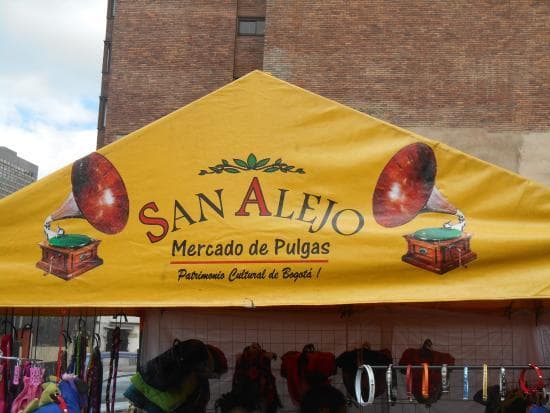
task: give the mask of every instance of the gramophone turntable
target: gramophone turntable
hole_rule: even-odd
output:
[[[466,221],[464,215],[446,199],[435,186],[436,166],[435,154],[428,145],[421,143],[414,143],[399,150],[386,165],[379,177],[373,196],[373,211],[376,222],[385,227],[395,227],[406,224],[420,213],[433,212],[451,214],[457,217],[457,223],[448,222],[437,228],[425,228],[404,236],[407,242],[408,249],[402,260],[415,266],[441,274],[468,263],[477,258],[476,254],[470,250],[471,234],[464,232]]]
[[[44,227],[46,239],[39,244],[42,251],[42,259],[35,265],[47,273],[51,273],[66,280],[71,279],[102,264],[103,260],[99,257],[97,252],[100,241],[83,234],[66,234],[62,227],[52,231],[51,222],[68,218],[84,218],[97,230],[106,234],[115,234],[121,232],[127,223],[129,211],[129,202],[124,182],[115,167],[103,156],[98,153],[93,153],[73,163],[71,176],[72,190],[64,203],[45,220]]]

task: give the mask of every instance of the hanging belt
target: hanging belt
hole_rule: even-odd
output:
[[[468,370],[468,366],[464,366],[463,375],[463,400],[468,400],[469,398],[469,379],[468,374],[469,374]]]
[[[373,404],[374,400],[375,392],[375,378],[373,368],[369,365],[361,365],[358,369],[356,375],[355,385],[356,399],[359,405],[364,406],[368,405]],[[363,372],[367,373],[369,384],[369,391],[368,398],[366,403],[362,396],[362,388],[361,383]]]
[[[388,398],[388,402],[390,405],[394,405],[397,398],[396,390],[397,390],[393,385],[393,367],[391,363],[387,368],[386,375],[387,392]]]
[[[412,367],[410,364],[407,366],[406,373],[406,389],[407,395],[409,402],[413,402],[413,396],[412,375]]]
[[[422,397],[426,399],[430,398],[429,397],[429,368],[428,363],[422,363],[423,368],[422,383]]]
[[[109,368],[109,373],[106,390],[106,409],[107,413],[114,413],[114,409],[116,388],[116,381],[118,369],[118,363],[120,347],[120,334],[121,332],[120,327],[116,327],[113,331],[112,335],[113,339],[111,350],[111,356]],[[112,393],[110,393],[111,387],[112,383]]]
[[[448,374],[448,365],[446,364],[442,364],[441,369],[442,389],[442,393],[449,393],[450,383],[449,385]]]
[[[506,397],[507,388],[507,384],[506,380],[505,373],[506,372],[504,367],[500,367],[499,383],[499,387],[500,401],[504,401]]]
[[[484,362],[483,366],[482,393],[482,399],[483,401],[487,401],[488,397],[488,366]]]
[[[541,369],[533,363],[529,364],[530,369],[534,370],[537,376],[537,382],[533,387],[529,387],[526,381],[526,373],[529,369],[524,369],[520,374],[519,383],[520,387],[524,394],[529,395],[535,395],[536,393],[544,388],[544,381]]]
[[[58,354],[57,361],[56,372],[56,376],[57,382],[60,382],[62,373],[61,370],[63,354],[63,349],[64,339],[63,335],[64,327],[64,318],[62,315],[61,320],[61,326],[59,334]]]

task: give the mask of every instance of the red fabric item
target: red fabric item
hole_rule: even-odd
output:
[[[7,413],[9,405],[8,396],[9,398],[8,390],[10,383],[10,368],[8,360],[0,360],[0,413]],[[0,349],[3,356],[10,357],[12,356],[12,336],[8,334],[1,336],[0,345]]]
[[[286,353],[282,356],[281,375],[287,379],[287,385],[290,396],[295,404],[299,405],[304,394],[314,385],[326,385],[330,384],[329,377],[336,374],[337,371],[335,358],[334,354],[326,352],[307,352],[303,353],[295,351]]]
[[[415,398],[419,403],[430,405],[439,399],[441,395],[441,373],[440,369],[430,369],[428,374],[429,388],[429,397],[425,398],[422,394],[423,369],[419,368],[413,368],[411,372],[412,382],[412,391]],[[426,363],[433,365],[442,365],[440,364],[454,365],[455,361],[454,357],[447,353],[442,353],[435,351],[409,348],[405,350],[399,361],[399,365],[419,365]]]

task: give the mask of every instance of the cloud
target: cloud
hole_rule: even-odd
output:
[[[35,164],[39,165],[39,176],[43,177],[95,150],[96,138],[96,129],[85,129],[67,130],[39,122],[33,122],[25,129],[15,126],[0,125],[0,146],[5,146],[15,151],[18,155]]]
[[[100,92],[101,69],[106,19],[106,0],[26,0],[2,2],[0,6],[0,56],[0,129],[0,145],[9,147],[17,152],[19,156],[39,165],[39,177],[43,176],[94,150],[96,142],[96,130],[98,99]]]
[[[46,77],[53,87],[64,95],[71,95],[83,93],[92,93],[98,95],[105,29],[106,1],[77,0],[65,1],[57,0],[25,0],[1,2],[0,11],[0,33],[2,37],[0,48],[3,58],[0,64],[0,73],[41,73]]]
[[[22,126],[29,121],[39,121],[61,127],[66,127],[82,125],[93,126],[97,117],[97,109],[86,107],[86,102],[81,98],[74,96],[58,96],[57,91],[51,87],[47,78],[39,74],[25,74],[21,75],[4,75],[0,77],[0,88],[3,92],[0,98],[0,120],[2,124],[14,126],[18,124]]]

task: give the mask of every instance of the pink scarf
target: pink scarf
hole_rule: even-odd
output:
[[[11,413],[18,413],[24,410],[28,405],[31,402],[35,399],[40,398],[42,391],[41,385],[43,381],[43,377],[45,372],[45,369],[37,367],[30,367],[30,375],[23,378],[24,382],[24,388],[12,403]]]

